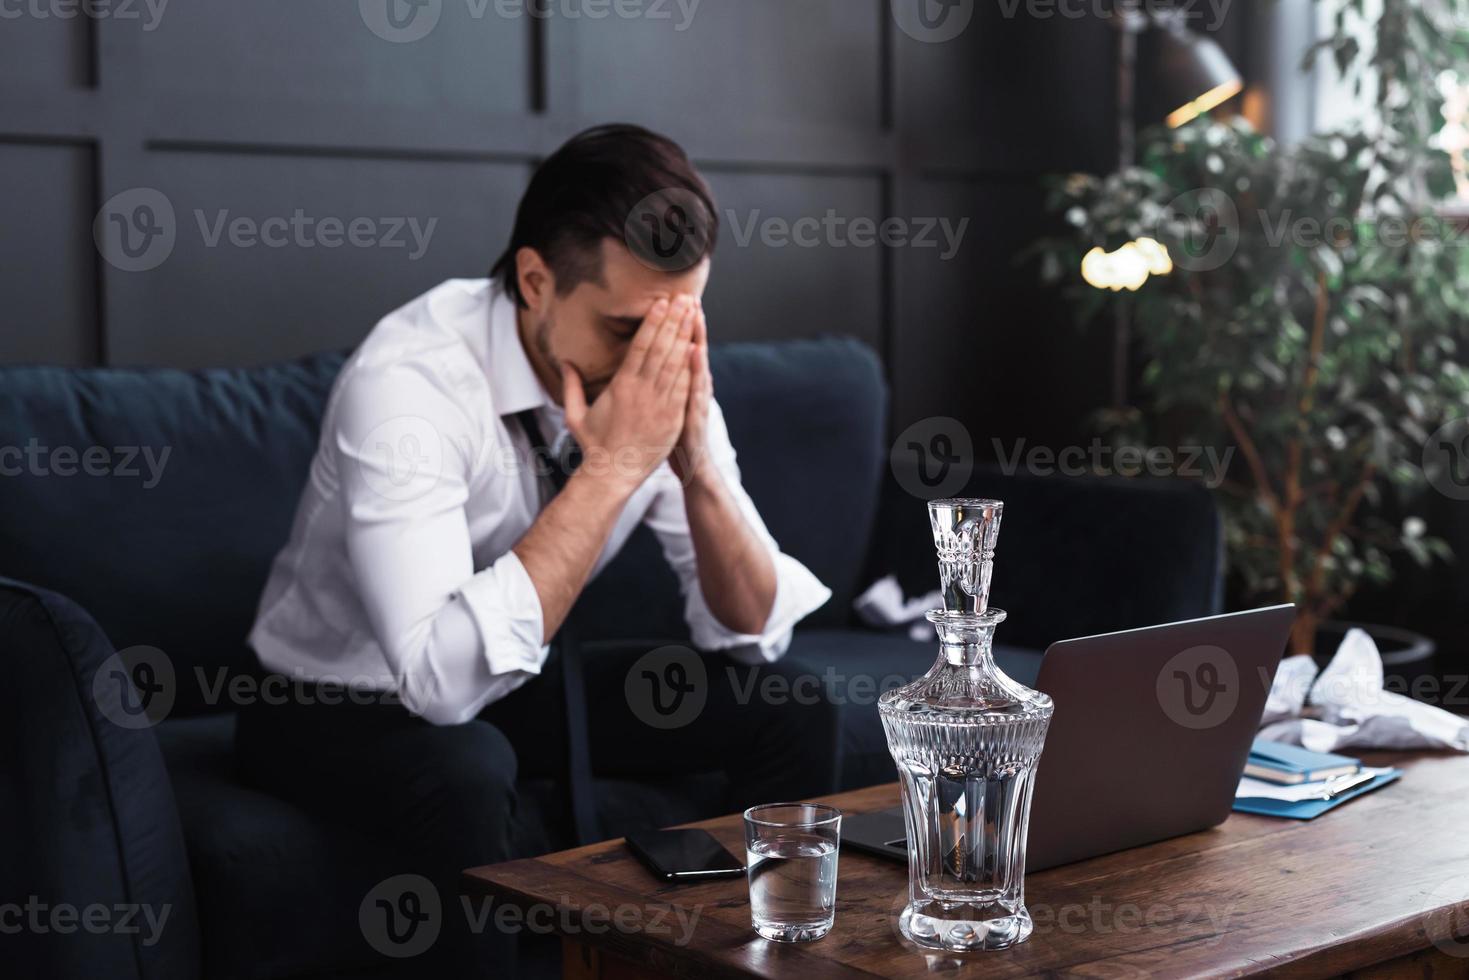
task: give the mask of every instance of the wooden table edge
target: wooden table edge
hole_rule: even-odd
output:
[[[747,968],[733,966],[720,955],[725,948],[759,942],[778,960],[782,975],[793,967],[802,971],[803,980],[852,980],[871,977],[875,974],[825,958],[806,945],[765,943],[751,929],[733,926],[715,919],[700,918],[698,927],[706,940],[712,934],[718,945],[678,945],[678,957],[665,956],[662,945],[644,940],[645,929],[622,931],[614,927],[594,931],[585,927],[572,934],[557,930],[557,936],[608,953],[622,960],[656,971],[659,976],[694,976],[732,980],[746,980],[751,976],[780,980],[780,975],[772,971],[752,972]],[[602,883],[587,875],[530,857],[464,871],[460,881],[467,894],[486,896],[515,904],[523,911],[548,904],[544,891],[562,891],[555,906],[570,909],[579,927],[586,925],[581,919],[590,905],[606,906],[609,898],[640,909],[673,908],[677,903]],[[572,905],[569,901],[578,882],[596,883],[597,897],[593,902]],[[506,879],[526,870],[537,876],[539,894]],[[621,840],[616,838],[589,847],[599,847]]]

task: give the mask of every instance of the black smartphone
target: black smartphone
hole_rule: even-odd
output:
[[[625,838],[626,844],[639,861],[660,879],[672,882],[691,881],[740,876],[746,871],[743,864],[706,831],[695,829],[637,831]]]

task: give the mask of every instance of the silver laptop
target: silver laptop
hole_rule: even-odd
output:
[[[1037,773],[1030,823],[1027,871],[1040,870],[1213,827],[1227,818],[1296,612],[1290,604],[1258,610],[1058,642],[1046,650],[1035,687],[1051,696],[1056,706]],[[906,861],[905,829],[899,809],[845,817],[842,843],[863,851]]]

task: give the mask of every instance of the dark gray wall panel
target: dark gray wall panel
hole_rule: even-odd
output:
[[[114,361],[189,366],[260,363],[355,344],[386,313],[446,278],[482,276],[507,240],[514,208],[529,172],[521,165],[203,153],[157,153],[150,159],[156,187],[168,197],[174,212],[176,238],[172,253],[152,271],[111,273],[126,318],[111,325]],[[329,227],[327,241],[343,240],[337,247],[323,247],[320,222],[330,217],[346,224],[364,218],[357,246]],[[277,219],[269,234],[275,244],[231,236],[230,225],[241,218],[264,230],[266,219]],[[427,238],[421,257],[409,225],[392,234],[394,219],[416,219]],[[280,218],[294,223],[297,209],[313,224],[300,223],[303,231],[281,227]],[[214,238],[222,212],[224,235]],[[403,246],[383,243],[395,236]]]
[[[879,125],[882,87],[882,6],[861,0],[702,0],[687,21],[676,1],[656,5],[645,3],[634,9],[666,11],[668,19],[650,17],[556,20],[550,29],[568,32],[574,39],[581,85],[578,110],[590,117],[625,117],[664,125],[680,119],[704,118],[738,126],[796,124],[867,127]]]
[[[1042,190],[1031,181],[925,180],[915,187],[912,200],[918,213],[972,219],[957,257],[945,262],[937,249],[905,249],[900,252],[909,300],[895,318],[891,371],[907,381],[895,391],[895,432],[920,419],[937,415],[957,416],[969,429],[980,457],[993,456],[992,438],[1002,439],[1008,453],[1020,437],[1056,447],[1071,443],[1085,430],[1076,407],[1105,405],[1111,361],[1106,330],[1082,330],[1056,291],[1040,287],[1034,267],[1017,263],[1016,256],[1041,234]]]
[[[974,20],[961,36],[943,43],[925,43],[897,31],[899,86],[898,116],[933,161],[943,169],[1037,173],[1086,167],[1094,160],[1106,168],[1115,131],[1115,33],[1106,20],[1094,17],[1070,18],[1058,15],[1043,19],[1025,15],[1026,4],[1019,4],[1015,18],[1003,16],[1006,5],[982,0],[975,3]]]
[[[67,87],[86,85],[89,81],[88,24],[80,15],[64,19],[55,15],[53,5],[27,0],[0,7],[0,88],[56,86]]]
[[[91,236],[93,170],[91,152],[87,147],[0,144],[0,241],[0,292],[5,308],[0,324],[0,363],[55,363],[78,365],[94,363],[97,355],[96,258]]]
[[[802,229],[801,238],[816,245],[799,245],[792,230],[781,227],[806,218],[824,221],[829,210],[848,223],[857,218],[881,219],[881,181],[875,177],[712,173],[708,175],[719,206],[722,227],[707,299],[715,341],[781,339],[830,333],[854,335],[880,349],[883,330],[882,306],[884,291],[882,249],[841,244],[851,238],[847,230],[831,236],[824,230]]]
[[[423,16],[436,9],[441,11],[432,29],[415,40],[391,41],[374,32],[357,0],[306,2],[299,0],[252,0],[238,3],[176,3],[169,6],[157,29],[142,36],[140,43],[145,86],[155,91],[177,91],[182,83],[193,94],[338,103],[348,112],[355,106],[393,105],[424,108],[448,106],[479,110],[522,111],[529,108],[530,58],[530,19],[497,17],[495,0],[482,4],[458,0],[422,7],[400,6]],[[407,20],[407,32],[388,37],[415,37],[414,21]]]

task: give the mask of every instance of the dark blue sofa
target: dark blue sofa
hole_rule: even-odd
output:
[[[385,975],[396,967],[369,948],[358,927],[358,904],[374,884],[400,871],[391,842],[367,840],[253,789],[237,776],[232,757],[232,679],[257,676],[244,640],[271,559],[286,535],[315,444],[320,411],[343,357],[324,355],[281,366],[200,372],[0,367],[0,710],[6,751],[0,757],[0,903],[34,899],[45,906],[147,906],[170,914],[159,938],[145,929],[85,932],[27,929],[12,937],[24,975],[125,978],[230,978]],[[850,788],[892,778],[874,706],[876,682],[926,670],[935,645],[853,627],[850,601],[877,572],[897,571],[911,592],[930,589],[935,576],[923,502],[896,488],[885,445],[886,394],[879,363],[867,348],[847,340],[723,347],[714,356],[716,383],[748,487],[777,539],[833,589],[834,599],[798,629],[789,658],[813,671],[844,705],[843,783]],[[967,492],[1007,499],[995,598],[1012,616],[1002,629],[1002,662],[1024,680],[1053,639],[1212,613],[1219,603],[1219,526],[1207,493],[1178,483],[1007,476],[981,469]],[[676,588],[650,536],[640,534],[584,596],[579,617],[590,633],[589,683],[599,691],[595,652],[608,645],[657,645],[684,636]],[[675,773],[662,785],[598,782],[595,789],[605,835],[711,815],[722,775]],[[158,648],[164,667],[150,679],[173,700],[158,724],[118,722],[117,699],[128,691],[114,651],[141,645]],[[520,786],[520,846],[528,853],[568,844],[563,788],[548,781]]]

